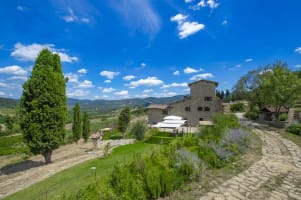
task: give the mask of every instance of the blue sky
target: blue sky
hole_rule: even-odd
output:
[[[277,60],[286,61],[292,70],[301,70],[301,0],[269,0],[265,1],[255,0],[238,1],[234,0],[80,0],[10,0],[12,1],[0,1],[0,96],[4,97],[19,98],[22,92],[22,84],[30,76],[34,60],[41,49],[47,48],[60,54],[64,73],[69,79],[67,86],[68,97],[83,99],[117,99],[154,96],[163,97],[190,93],[186,84],[201,79],[206,79],[219,82],[219,89],[231,89],[238,79],[248,71],[263,65],[270,64]]]

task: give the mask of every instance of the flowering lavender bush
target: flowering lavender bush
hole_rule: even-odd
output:
[[[214,151],[219,158],[220,159],[225,162],[226,162],[230,161],[234,154],[226,148],[223,147],[218,144],[214,143],[209,143],[208,146],[209,147],[214,150]]]
[[[198,177],[203,174],[203,173],[205,169],[205,164],[195,153],[182,149],[178,149],[180,150],[176,150],[175,155],[176,160],[175,163],[175,167],[180,174],[189,179],[193,179]]]
[[[239,149],[242,150],[246,148],[248,143],[248,141],[247,139],[249,135],[249,132],[244,130],[240,128],[238,129],[231,129],[227,131],[224,137],[221,142],[221,145],[224,146],[228,146],[232,144],[234,144],[238,145]]]

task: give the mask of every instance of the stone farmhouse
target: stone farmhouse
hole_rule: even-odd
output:
[[[148,115],[148,124],[155,124],[163,120],[164,116],[171,115],[179,116],[186,120],[188,126],[198,127],[201,121],[211,121],[213,117],[216,112],[222,112],[222,103],[221,99],[216,96],[216,88],[219,84],[217,82],[205,80],[201,80],[189,84],[190,90],[190,96],[187,96],[183,99],[169,104],[161,105],[151,105],[147,107]]]

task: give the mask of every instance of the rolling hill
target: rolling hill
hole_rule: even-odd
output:
[[[125,106],[136,107],[146,107],[151,104],[163,104],[168,103],[182,99],[185,96],[181,95],[177,95],[179,96],[170,97],[154,98],[156,97],[140,98],[125,99],[119,100],[82,100],[69,98],[67,101],[69,111],[70,110],[71,110],[73,106],[77,103],[79,103],[81,107],[81,110],[84,111],[102,113],[108,112],[119,109]],[[15,99],[5,98],[0,98],[0,107],[7,108],[15,108],[19,104],[19,100]]]

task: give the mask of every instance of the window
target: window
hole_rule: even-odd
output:
[[[186,112],[190,112],[190,106],[186,106],[185,109]]]
[[[212,101],[212,97],[204,97],[204,101]]]
[[[162,114],[164,115],[168,115],[168,110],[162,110]]]
[[[203,107],[198,107],[198,111],[203,111]]]
[[[210,110],[210,108],[209,107],[205,107],[204,111],[205,110],[207,112],[211,111]]]
[[[203,118],[199,118],[199,121],[203,121]]]

